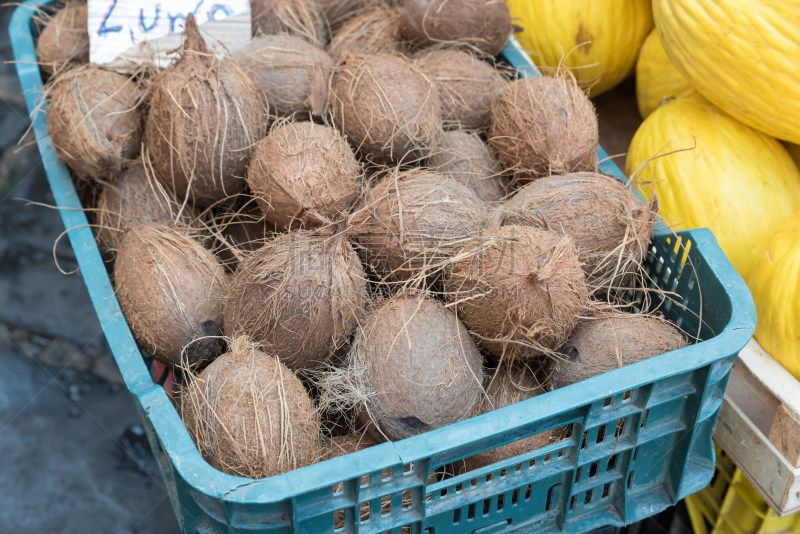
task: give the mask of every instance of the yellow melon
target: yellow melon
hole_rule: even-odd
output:
[[[692,88],[690,83],[678,70],[668,57],[661,43],[657,30],[653,30],[646,39],[640,51],[636,66],[636,89],[637,101],[640,113],[643,118],[647,118],[663,101],[679,97],[688,93]]]

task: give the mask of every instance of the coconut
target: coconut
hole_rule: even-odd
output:
[[[252,34],[255,38],[260,35],[273,35],[285,33],[297,36],[319,46],[323,46],[326,41],[326,31],[324,15],[320,6],[316,0],[251,0]]]
[[[348,376],[349,392],[347,387],[334,394],[361,400],[360,419],[379,441],[404,439],[470,417],[482,391],[482,357],[463,325],[442,303],[422,295],[398,297],[382,302],[369,312],[357,331],[345,369],[338,374]]]
[[[369,433],[362,433],[360,434],[349,434],[342,436],[336,436],[326,441],[323,460],[327,460],[339,457],[360,451],[378,444]]]
[[[432,281],[445,260],[462,248],[469,238],[482,232],[488,226],[488,213],[473,191],[442,175],[422,168],[403,171],[393,170],[365,192],[364,197],[351,218],[352,241],[364,261],[381,280],[388,281],[406,281],[422,276]]]
[[[141,103],[144,93],[137,82],[125,76],[88,64],[72,70],[59,77],[49,91],[49,106],[47,118],[50,137],[57,155],[66,162],[78,177],[87,179],[94,178],[104,178],[117,175],[139,155],[141,141],[143,113]]]
[[[478,197],[485,202],[494,202],[502,200],[506,195],[506,178],[502,167],[486,144],[475,133],[460,131],[451,131],[445,133],[437,149],[428,160],[428,166],[440,173],[448,175],[457,182],[473,190]]]
[[[437,87],[439,94],[441,107],[440,111],[445,129],[482,129],[490,119],[493,102],[507,83],[496,69],[470,52],[453,49],[430,49],[422,52],[414,61],[417,66]]]
[[[309,122],[287,122],[281,124],[256,146],[247,174],[247,181],[267,220],[275,224],[281,230],[292,228],[311,228],[332,222],[356,200],[362,177],[362,170],[345,138],[331,127]]]
[[[557,77],[520,78],[507,85],[498,97],[493,107],[490,136],[489,140],[505,167],[514,171],[519,182],[524,183],[538,177],[554,174],[597,170],[598,124],[593,104],[574,81],[563,76]]]
[[[406,49],[406,44],[399,32],[399,15],[396,9],[373,9],[362,13],[345,22],[334,36],[328,48],[329,53],[334,60],[338,62],[348,55],[357,54],[396,53],[403,53]]]
[[[418,46],[428,46],[436,43],[453,42],[461,43],[492,56],[499,54],[512,30],[510,10],[503,0],[404,0],[400,8],[401,32],[409,41]]]
[[[52,16],[43,16],[47,19],[36,44],[36,55],[43,71],[49,75],[62,71],[70,66],[89,63],[90,42],[87,27],[87,18],[88,9],[86,3],[70,1]]]
[[[328,104],[328,84],[333,64],[329,55],[322,49],[298,37],[289,35],[269,35],[255,38],[243,48],[236,52],[235,57],[244,70],[257,82],[267,96],[270,112],[273,116],[282,117],[290,116],[296,113],[319,115],[325,114]]]
[[[198,375],[191,378],[188,389],[182,396],[182,418],[201,455],[215,468],[227,474],[259,479],[280,474],[315,463],[323,454],[319,423],[312,401],[298,378],[276,358],[260,351],[244,336],[232,341],[229,351],[218,358]]]
[[[481,345],[500,358],[514,359],[551,353],[565,342],[577,324],[579,315],[587,309],[589,295],[582,270],[570,238],[529,226],[506,226],[487,232],[471,241],[452,260],[451,271],[444,284],[450,297],[457,305],[459,317],[471,331]]]
[[[229,281],[223,267],[212,253],[191,237],[188,230],[152,223],[130,226],[124,235],[118,251],[114,268],[115,289],[121,308],[137,342],[154,358],[166,364],[188,366],[212,360],[224,350],[224,344],[220,337],[221,333],[223,300]]]
[[[130,226],[148,223],[157,223],[165,225],[188,226],[196,219],[195,215],[189,207],[181,207],[172,195],[165,191],[158,181],[149,176],[141,163],[137,163],[123,172],[115,179],[104,184],[97,203],[97,240],[103,251],[115,253],[119,247],[125,232]]]
[[[557,362],[555,369],[550,378],[551,388],[558,388],[579,382],[600,374],[687,346],[687,342],[679,330],[669,322],[655,317],[637,314],[621,314],[600,319],[585,320],[577,327],[573,335],[560,351],[563,355]]]
[[[158,178],[166,188],[181,199],[188,198],[203,208],[239,192],[245,187],[244,173],[253,145],[266,134],[267,113],[262,101],[262,93],[257,84],[238,67],[229,61],[216,58],[208,49],[197,27],[194,17],[190,14],[186,20],[185,43],[179,60],[161,73],[153,87],[145,132],[150,161]]]
[[[657,215],[657,202],[644,204],[622,181],[612,177],[593,173],[575,173],[538,179],[520,188],[504,205],[503,224],[537,226],[572,238],[587,277],[587,284],[594,289],[611,289],[631,284],[633,273],[637,272],[647,252]]]
[[[433,84],[405,58],[386,54],[349,55],[340,66],[334,77],[331,91],[333,120],[338,129],[346,134],[352,144],[362,155],[384,163],[409,163],[417,159],[427,157],[439,139],[441,131],[438,102]]]
[[[377,8],[385,7],[388,3],[387,0],[318,0],[329,26],[332,32],[336,32],[343,24],[362,13]]]
[[[273,354],[294,371],[315,368],[327,362],[335,350],[345,344],[361,318],[367,299],[366,278],[358,257],[343,234],[334,235],[330,232],[318,233],[295,231],[277,236],[242,261],[233,277],[226,299],[224,313],[224,330],[230,336],[246,333],[265,350]]]

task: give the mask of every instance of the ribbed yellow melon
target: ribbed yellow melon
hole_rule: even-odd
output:
[[[656,176],[655,189],[660,207],[660,215],[677,228],[707,227],[713,231],[720,245],[743,278],[747,280],[758,256],[764,251],[771,237],[792,214],[800,208],[800,173],[785,148],[776,140],[737,121],[711,104],[696,92],[658,108],[646,119],[634,136],[627,157],[627,172],[630,176],[645,162],[657,155],[682,149],[690,149],[668,155],[649,162],[642,169],[637,180],[642,193],[650,199],[652,195],[652,181]]]
[[[636,66],[636,91],[638,107],[642,117],[647,118],[663,101],[684,95],[690,91],[692,87],[688,80],[683,76],[667,55],[659,38],[658,31],[654,29],[645,40],[640,51]]]
[[[653,7],[657,27],[667,54],[683,74],[703,96],[743,123],[778,138],[800,144],[800,3],[794,0],[653,0]]]
[[[531,51],[533,62],[540,66],[557,67],[562,64],[571,69],[582,88],[589,89],[590,96],[594,97],[612,88],[624,79],[633,70],[641,45],[653,27],[651,0],[506,0],[516,23],[525,29],[516,35],[525,48]]]
[[[800,210],[791,217],[770,241],[766,250],[761,254],[749,279],[749,286],[756,305],[758,318],[755,335],[762,347],[766,350],[797,378],[800,379]]]

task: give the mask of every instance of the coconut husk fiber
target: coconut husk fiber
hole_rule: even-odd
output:
[[[467,331],[457,318],[438,301],[420,294],[397,297],[377,304],[366,316],[358,329],[345,367],[328,374],[321,382],[322,399],[330,404],[348,408],[356,407],[361,423],[368,427],[377,441],[404,439],[469,417],[482,391],[482,357]]]
[[[64,160],[80,179],[102,179],[117,175],[139,155],[141,141],[143,116],[142,102],[144,91],[136,81],[128,77],[88,64],[68,71],[58,78],[48,91],[49,105],[47,116],[49,133],[57,155]]]
[[[504,0],[404,0],[399,8],[401,19],[401,33],[416,46],[421,47],[429,46],[439,43],[459,43],[480,51],[490,56],[496,56],[500,53],[512,30],[510,11]]]
[[[387,7],[389,3],[387,0],[318,0],[330,28],[333,33],[337,32],[342,25],[348,21],[364,12],[377,8]]]
[[[54,14],[43,13],[39,16],[43,19],[44,25],[36,44],[36,56],[43,71],[49,75],[64,72],[68,67],[89,63],[90,42],[87,27],[88,13],[87,3],[70,1]]]
[[[520,188],[505,204],[503,210],[503,225],[532,225],[571,237],[586,274],[588,285],[597,292],[630,285],[644,260],[657,217],[657,202],[644,203],[622,182],[616,178],[594,173],[575,173],[538,179]]]
[[[274,225],[265,219],[254,198],[248,195],[243,195],[230,205],[223,209],[215,215],[210,225],[217,241],[214,250],[223,265],[231,272],[235,272],[240,260],[265,244],[270,237],[277,231]]]
[[[367,291],[365,274],[357,256],[343,233],[294,231],[276,236],[241,262],[232,280],[225,303],[224,316],[224,330],[230,337],[246,332],[262,349],[274,355],[294,371],[317,368],[329,361],[334,351],[345,344],[361,318],[366,305]]]
[[[242,191],[245,185],[244,175],[253,145],[266,134],[268,115],[263,103],[262,92],[256,83],[235,64],[215,57],[208,49],[197,27],[194,17],[190,13],[186,22],[186,39],[178,60],[162,72],[154,84],[145,131],[149,159],[159,180],[181,200],[186,199],[201,207],[206,207]]]
[[[482,129],[487,125],[491,116],[493,102],[508,83],[495,68],[469,51],[443,48],[423,50],[415,59],[415,64],[427,77],[433,81],[439,92],[442,121],[445,129]]]
[[[507,191],[507,180],[502,167],[492,152],[476,133],[457,130],[444,133],[442,140],[437,149],[428,160],[428,166],[437,172],[447,175],[454,180],[475,192],[478,198],[485,202],[490,203],[498,202],[505,198]]]
[[[333,65],[331,58],[323,49],[295,36],[282,34],[256,37],[243,48],[235,53],[235,58],[242,67],[259,85],[266,95],[271,116],[286,117],[298,114],[321,116],[327,111],[329,97],[329,80]]]
[[[125,234],[118,250],[113,273],[116,293],[122,310],[137,342],[155,359],[165,364],[189,366],[213,360],[224,350],[221,334],[223,300],[229,284],[228,276],[223,267],[212,253],[192,237],[189,230],[152,223],[131,226]]]
[[[550,378],[550,386],[555,389],[579,382],[604,373],[671,351],[685,347],[688,343],[680,331],[674,325],[660,318],[638,314],[619,314],[597,319],[590,319],[582,321],[570,339],[560,350],[564,357],[558,358],[553,374]]]
[[[232,341],[228,352],[219,357],[198,375],[191,378],[187,389],[182,396],[182,418],[201,455],[213,467],[227,474],[258,479],[285,473],[317,462],[323,454],[319,423],[312,401],[298,378],[276,358],[259,350],[244,336]]]
[[[431,82],[408,60],[402,57],[388,54],[349,55],[337,68],[331,88],[333,120],[338,130],[346,134],[351,143],[362,156],[380,163],[404,163],[409,164],[418,159],[427,157],[438,142],[442,131],[436,90]]]
[[[407,44],[399,33],[399,15],[396,9],[376,8],[361,13],[344,23],[334,35],[328,49],[330,55],[337,63],[347,56],[355,54],[374,54],[378,53],[401,54],[407,52]]]
[[[598,124],[593,104],[572,79],[565,76],[550,77],[543,76],[519,79],[507,85],[497,98],[493,108],[489,140],[503,165],[515,173],[517,181],[521,184],[542,176],[597,170]]]
[[[378,444],[369,433],[363,432],[334,437],[325,441],[323,461],[343,456],[363,450]]]
[[[589,294],[575,249],[570,238],[529,226],[507,226],[489,231],[473,239],[451,260],[450,272],[444,283],[450,298],[457,308],[459,317],[474,335],[479,344],[502,360],[512,360],[550,354],[567,340],[578,322],[579,316],[587,310]]]
[[[431,282],[436,278],[445,260],[462,248],[472,236],[480,234],[489,224],[488,212],[473,191],[440,174],[425,169],[395,170],[391,171],[365,192],[362,199],[350,219],[352,241],[364,261],[381,281],[400,282],[421,279]]]
[[[326,23],[322,9],[317,0],[251,0],[252,33],[254,37],[265,35],[287,34],[297,36],[317,46],[325,46],[327,37],[326,30]]]
[[[247,181],[266,219],[282,230],[293,228],[311,228],[331,223],[349,208],[357,198],[363,177],[363,171],[346,139],[332,127],[309,122],[285,122],[280,124],[256,146],[247,174]]]
[[[103,184],[97,203],[97,241],[103,251],[115,254],[120,245],[125,232],[130,226],[148,223],[189,227],[196,219],[196,215],[190,207],[182,207],[171,194],[164,190],[158,181],[148,174],[141,163],[136,163],[121,173],[118,177]]]

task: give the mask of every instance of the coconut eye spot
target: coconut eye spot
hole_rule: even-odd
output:
[[[574,362],[578,361],[580,359],[580,355],[578,349],[574,347],[570,347],[567,355],[570,360]]]

